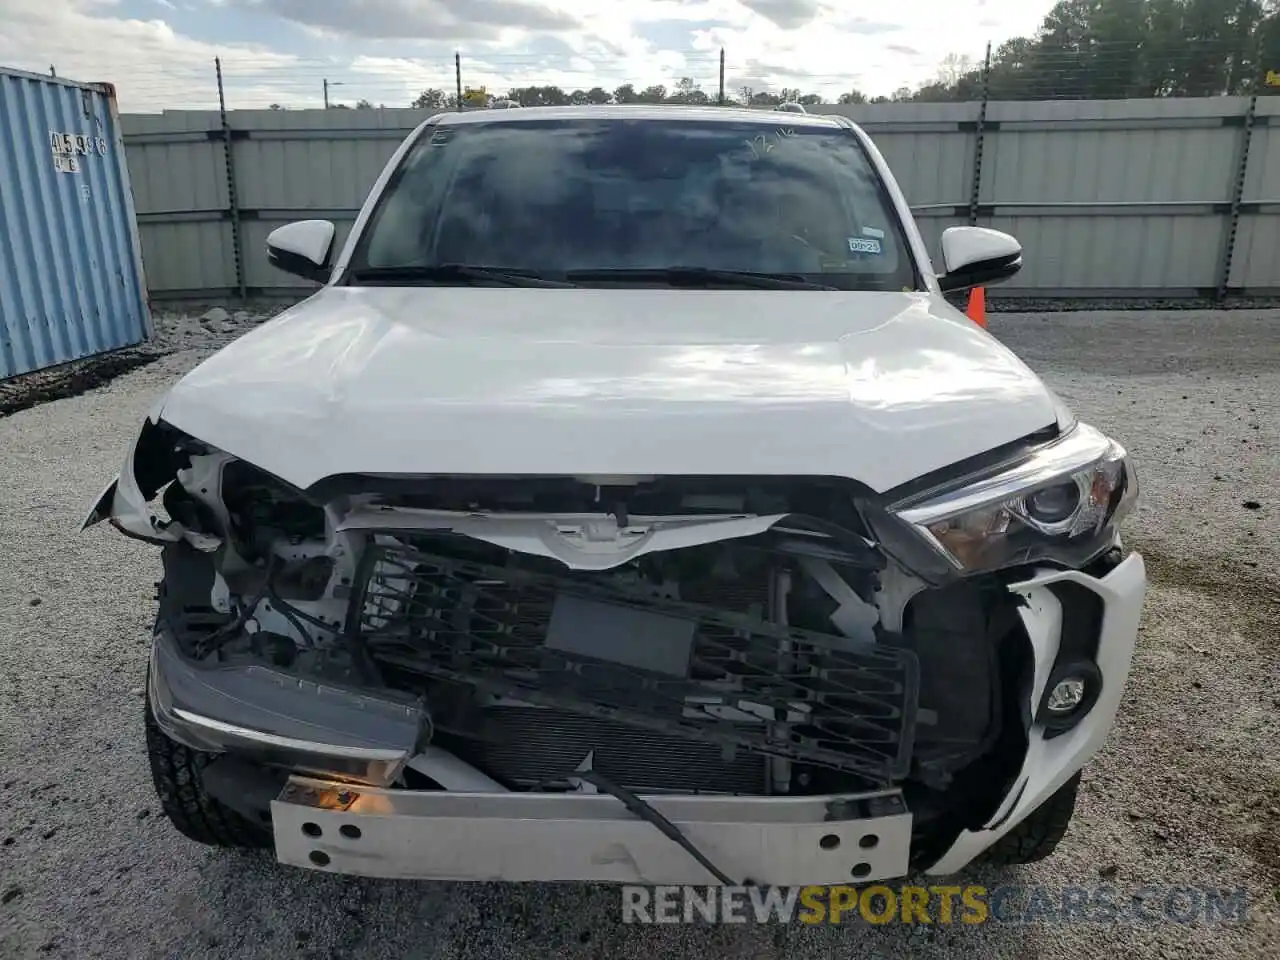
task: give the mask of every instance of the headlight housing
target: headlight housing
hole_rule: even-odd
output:
[[[1078,567],[1112,543],[1115,525],[1131,510],[1137,499],[1137,479],[1124,448],[1087,424],[1078,424],[1072,431],[1015,466],[941,490],[928,492],[890,509],[954,567],[969,574],[1039,560],[1051,560]]]

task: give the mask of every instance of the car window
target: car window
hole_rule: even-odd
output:
[[[659,269],[674,266],[812,276],[826,285],[852,289],[916,288],[910,253],[883,184],[857,138],[844,128],[790,123],[780,116],[776,123],[643,119],[510,121],[440,126],[427,131],[409,152],[384,193],[358,246],[353,266],[377,268],[461,263],[551,274],[597,269]]]

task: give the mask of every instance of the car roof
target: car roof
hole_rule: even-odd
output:
[[[756,123],[762,126],[776,126],[779,122],[778,112],[772,109],[752,109],[737,107],[639,104],[599,105],[534,107],[517,110],[482,110],[442,113],[436,117],[436,123],[444,125],[483,123],[514,123],[532,120],[585,120],[592,119],[613,120],[658,119],[671,121]],[[804,126],[838,128],[845,126],[840,118],[811,114],[787,113],[786,124],[790,126]]]

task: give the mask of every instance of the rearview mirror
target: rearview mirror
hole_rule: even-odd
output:
[[[329,220],[305,220],[288,223],[272,231],[267,238],[268,259],[272,266],[291,274],[322,283],[326,281],[330,272],[329,262],[335,231],[335,225]]]
[[[1016,274],[1022,267],[1022,247],[1015,238],[1003,232],[981,227],[964,226],[949,228],[942,233],[941,246],[946,273],[937,279],[944,293],[1000,282]]]

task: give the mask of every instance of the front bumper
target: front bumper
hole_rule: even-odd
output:
[[[1048,571],[1009,588],[1027,601],[1019,611],[1034,651],[1035,671],[1029,706],[1032,716],[1042,699],[1059,647],[1063,617],[1063,605],[1049,588],[1056,583],[1076,583],[1100,595],[1104,604],[1095,662],[1102,675],[1102,691],[1089,713],[1070,732],[1048,739],[1038,723],[1031,727],[1028,749],[1017,777],[993,816],[980,829],[963,831],[951,847],[927,872],[936,875],[955,874],[1023,821],[1082,768],[1103,745],[1117,713],[1131,665],[1147,583],[1142,556],[1133,552],[1106,576],[1099,579],[1078,571]]]
[[[708,883],[713,879],[683,849],[608,795],[382,790],[413,752],[418,719],[408,707],[366,701],[352,692],[317,686],[305,689],[263,667],[235,678],[234,692],[221,674],[186,662],[158,635],[152,662],[152,707],[165,732],[197,749],[239,753],[329,779],[294,778],[272,805],[277,856],[283,863],[335,872],[394,878],[530,881],[563,880],[650,883]],[[646,798],[728,875],[775,885],[844,883],[901,877],[908,872],[912,819],[898,793],[844,797],[651,796]],[[979,826],[963,831],[927,872],[944,875],[958,872],[1037,809],[1098,751],[1113,724],[1130,668],[1147,581],[1142,557],[1132,554],[1102,578],[1075,571],[1048,570],[1008,588],[1025,599],[1019,611],[1034,653],[1035,670],[1027,710],[1034,717],[1059,650],[1064,612],[1053,584],[1073,582],[1102,598],[1096,661],[1104,683],[1095,705],[1075,728],[1050,739],[1033,723],[1021,767],[994,814]],[[357,711],[378,723],[355,740],[350,726],[340,735],[332,705]],[[258,683],[270,688],[273,710],[245,710]],[[285,694],[313,702],[309,719],[279,708]],[[378,786],[343,783],[357,777]]]
[[[371,789],[293,777],[271,806],[277,856],[283,864],[379,878],[491,881],[582,881],[650,884],[714,884],[718,881],[682,848],[609,795],[525,793],[461,793]],[[834,884],[901,877],[907,872],[912,820],[899,793],[890,791],[870,794],[812,797],[652,796],[646,800],[676,826],[706,856],[731,878],[767,885]]]

